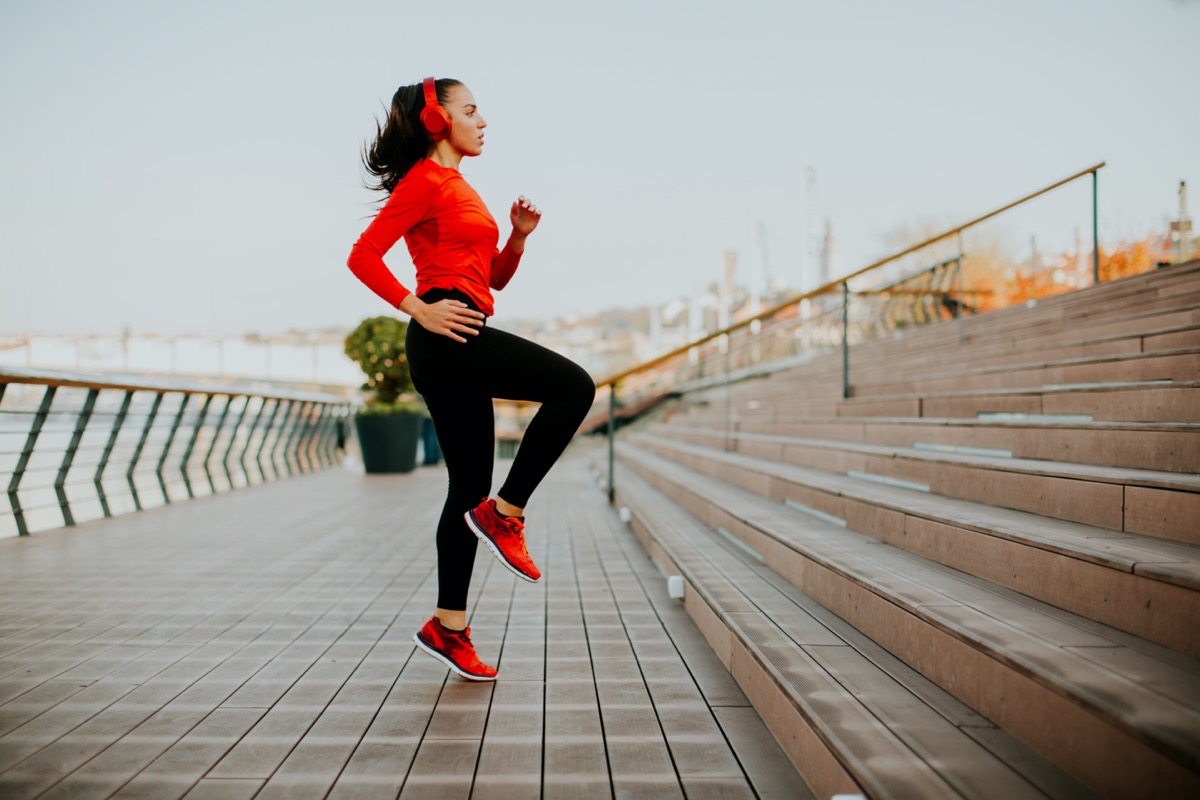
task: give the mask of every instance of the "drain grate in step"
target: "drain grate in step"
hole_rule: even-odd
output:
[[[784,504],[790,508],[818,519],[837,526],[845,528],[847,524],[845,520],[839,517],[818,510],[790,499],[784,499]]]
[[[1037,424],[1070,424],[1089,423],[1094,421],[1092,415],[1076,414],[1043,414],[1000,412],[981,412],[977,414],[977,420],[991,422],[1007,422]]]
[[[1012,451],[1010,450],[976,447],[960,445],[951,445],[922,442],[914,442],[913,449],[960,455],[968,455],[1001,458],[1012,458]]]
[[[846,474],[850,477],[890,486],[928,493],[930,489],[929,485],[912,481],[905,480],[892,477],[853,470],[849,470]]]

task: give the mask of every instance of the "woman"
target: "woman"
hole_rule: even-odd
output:
[[[368,186],[390,194],[384,206],[354,246],[347,263],[353,273],[386,302],[411,316],[405,346],[413,382],[426,401],[449,473],[449,488],[437,530],[439,596],[436,612],[414,636],[417,645],[468,680],[495,680],[498,671],[480,661],[471,643],[466,622],[466,602],[477,542],[482,540],[506,568],[529,582],[541,578],[524,545],[524,513],[529,497],[569,443],[595,398],[595,383],[580,366],[536,344],[485,325],[494,308],[491,290],[503,289],[516,271],[528,237],[540,223],[541,213],[527,198],[519,197],[510,208],[512,231],[502,251],[497,249],[499,228],[479,197],[458,172],[461,159],[482,154],[486,124],[469,89],[457,80],[427,78],[423,83],[398,88],[387,119],[363,155],[366,169],[376,180]],[[541,407],[529,425],[503,487],[491,497],[494,438],[493,398],[542,402]],[[416,269],[416,293],[403,287],[383,262],[383,255],[403,236]]]

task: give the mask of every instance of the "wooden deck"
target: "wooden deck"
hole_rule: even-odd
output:
[[[446,479],[442,468],[422,468],[411,475],[370,477],[342,468],[26,538],[0,540],[0,798],[403,798],[812,797],[773,738],[628,530],[617,519],[587,471],[581,440],[534,497],[528,531],[531,551],[547,576],[536,586],[516,580],[481,548],[474,577],[472,631],[480,655],[502,671],[497,683],[465,683],[413,648],[411,637],[436,603],[433,534]]]

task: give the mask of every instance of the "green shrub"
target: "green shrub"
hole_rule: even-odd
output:
[[[417,402],[405,351],[407,323],[392,317],[381,316],[365,319],[346,336],[344,353],[359,365],[367,379],[362,388],[368,395],[367,406],[358,413],[382,414],[421,409],[421,405]]]

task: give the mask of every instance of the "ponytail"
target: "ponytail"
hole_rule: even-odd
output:
[[[366,180],[367,188],[391,193],[397,184],[418,160],[425,157],[433,142],[420,122],[420,114],[424,107],[423,86],[419,83],[399,87],[393,97],[387,118],[382,125],[376,120],[376,134],[373,141],[363,148],[362,163],[370,178]],[[443,105],[447,102],[450,90],[462,82],[452,79],[438,79],[435,83],[438,102]]]

